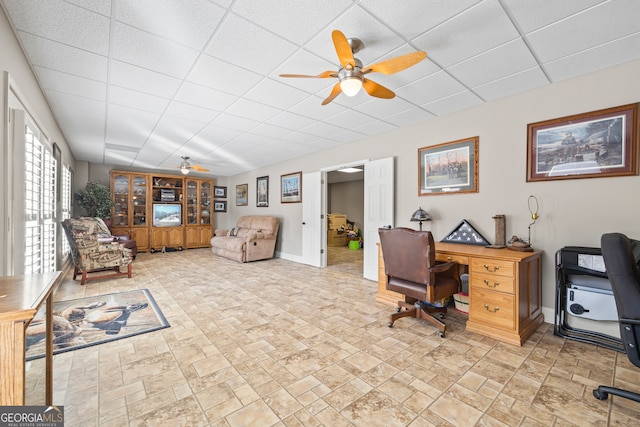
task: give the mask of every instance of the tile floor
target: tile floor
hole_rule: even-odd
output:
[[[375,302],[376,283],[331,268],[321,269],[279,259],[242,264],[212,255],[207,249],[168,253],[140,254],[134,263],[134,278],[95,281],[81,286],[67,275],[55,298],[61,300],[148,287],[170,324],[170,328],[55,356],[54,404],[65,405],[66,426],[414,426],[640,426],[640,404],[615,397],[601,402],[591,396],[594,386],[614,383],[638,391],[640,387],[640,370],[632,366],[625,355],[590,345],[554,337],[552,325],[544,324],[523,347],[514,347],[464,330],[465,315],[450,310],[446,339],[438,338],[435,328],[415,319],[403,318],[390,329],[386,325],[392,307]],[[28,376],[37,372],[37,362],[32,362]]]

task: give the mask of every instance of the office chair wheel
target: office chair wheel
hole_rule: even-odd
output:
[[[393,322],[389,322],[387,326],[390,328],[394,327],[393,326]]]
[[[439,337],[441,338],[445,338],[445,332],[439,331],[441,332],[438,332]]]
[[[397,307],[396,312],[399,312],[397,313],[401,312],[402,308],[403,307]]]
[[[601,388],[597,388],[593,390],[593,394],[595,398],[600,400],[604,400],[608,399],[608,393],[605,391],[599,389]]]
[[[446,313],[440,313],[439,315],[441,319],[444,319],[446,315],[444,314]]]

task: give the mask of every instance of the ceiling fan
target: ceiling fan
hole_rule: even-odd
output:
[[[200,166],[194,165],[192,165],[187,161],[191,158],[188,156],[180,156],[183,160],[178,167],[184,175],[187,175],[192,169],[199,172],[209,172],[209,169],[204,168]]]
[[[363,86],[368,94],[375,97],[389,99],[395,97],[395,93],[383,86],[364,77],[370,73],[378,72],[388,75],[396,73],[412,66],[426,58],[426,52],[419,51],[387,60],[365,67],[359,59],[355,58],[354,54],[363,49],[365,44],[359,39],[355,38],[347,39],[341,31],[335,29],[332,33],[333,43],[340,62],[340,67],[338,71],[325,71],[317,75],[285,74],[280,74],[280,77],[305,78],[338,78],[338,82],[333,88],[329,96],[321,104],[326,105],[334,99],[342,92],[348,96],[355,96]]]

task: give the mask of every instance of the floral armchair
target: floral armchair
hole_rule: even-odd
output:
[[[80,217],[63,220],[62,225],[70,245],[74,270],[73,279],[75,280],[78,274],[82,274],[81,285],[84,285],[87,281],[102,278],[126,276],[132,278],[131,263],[133,259],[132,251],[124,246],[111,236],[110,232],[103,220],[99,218]],[[88,273],[99,273],[90,277]],[[126,267],[126,271],[121,271],[122,267]],[[105,273],[108,269],[112,272]]]

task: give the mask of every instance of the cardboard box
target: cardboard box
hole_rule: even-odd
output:
[[[338,230],[332,229],[327,230],[327,246],[347,246],[346,232],[338,233]]]
[[[342,214],[328,214],[328,229],[330,230],[334,230],[346,227],[347,223],[346,222],[347,218],[346,215]]]

